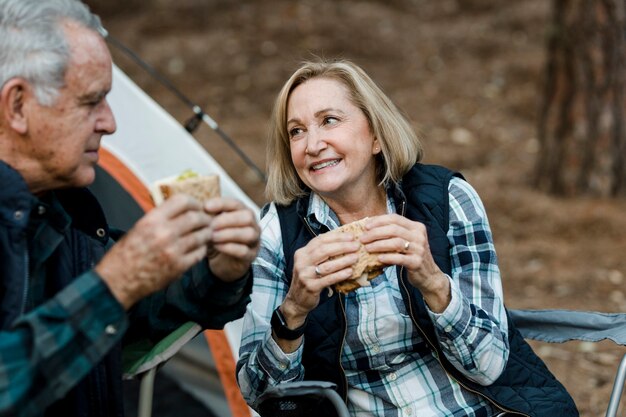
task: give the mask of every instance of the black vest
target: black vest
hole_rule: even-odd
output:
[[[419,331],[434,351],[447,372],[465,388],[479,394],[503,410],[520,415],[562,417],[579,416],[573,400],[559,381],[552,375],[543,362],[531,349],[509,318],[509,338],[510,350],[508,362],[501,376],[491,385],[485,387],[470,380],[461,373],[448,361],[438,345],[434,329],[420,291],[409,284],[405,272],[399,279],[403,299]],[[394,187],[390,192],[399,213],[426,226],[430,246],[434,260],[444,273],[451,274],[450,247],[447,237],[449,222],[449,206],[448,185],[453,176],[463,177],[439,166],[416,164],[402,180],[398,187]],[[303,363],[305,370],[305,379],[328,381],[337,384],[339,392],[345,400],[347,396],[347,382],[341,366],[341,345],[345,339],[346,325],[344,304],[345,297],[336,293],[329,298],[325,290],[320,296],[320,304],[309,314],[303,354]],[[293,255],[297,249],[307,244],[315,235],[326,232],[326,228],[312,223],[304,224],[310,195],[285,206],[277,206],[281,226],[286,267],[285,272],[287,279],[291,280],[293,268]]]

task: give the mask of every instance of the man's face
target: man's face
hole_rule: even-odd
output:
[[[67,23],[64,28],[71,51],[71,57],[65,76],[65,85],[60,91],[54,106],[46,107],[35,103],[29,118],[29,147],[27,153],[38,163],[39,179],[30,184],[32,192],[69,187],[80,187],[90,185],[95,177],[95,166],[98,160],[98,152],[102,135],[114,133],[116,127],[114,118],[105,96],[111,90],[112,76],[112,61],[107,47],[103,39],[93,31],[72,23]]]

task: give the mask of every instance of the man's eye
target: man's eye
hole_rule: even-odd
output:
[[[88,97],[87,97],[83,100],[83,104],[89,107],[96,107],[102,103],[105,99],[105,95],[104,95],[98,94],[100,95],[96,95]]]

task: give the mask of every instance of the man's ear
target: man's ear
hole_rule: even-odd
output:
[[[32,90],[26,80],[19,78],[14,78],[7,81],[0,91],[0,114],[6,127],[11,129],[20,134],[25,134],[28,130],[28,124],[26,108],[27,97],[32,94]]]

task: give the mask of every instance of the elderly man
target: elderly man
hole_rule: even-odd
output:
[[[101,137],[116,130],[115,120],[106,99],[112,83],[112,63],[98,18],[77,0],[0,0],[0,416],[122,416],[120,357],[122,343],[143,338],[159,338],[191,319],[206,328],[220,328],[227,322],[241,316],[249,299],[251,284],[250,265],[258,250],[259,230],[254,214],[239,201],[215,198],[203,205],[189,196],[174,197],[147,214],[120,240],[113,245],[101,210],[95,198],[84,187],[93,182]]]

